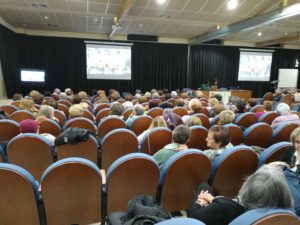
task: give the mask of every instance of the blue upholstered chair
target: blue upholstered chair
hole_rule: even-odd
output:
[[[65,123],[67,120],[67,118],[63,111],[62,111],[55,109],[54,111],[54,115],[59,121],[60,126],[63,127]]]
[[[157,225],[205,225],[204,223],[198,220],[190,218],[171,218],[173,219],[166,220],[156,224]]]
[[[170,129],[162,127],[156,127],[158,128],[151,129],[143,138],[140,145],[140,152],[145,153],[150,155],[154,155],[157,151],[161,149],[168,144],[170,144],[172,141],[172,132]]]
[[[211,163],[207,156],[201,151],[194,149],[187,149],[189,150],[184,150],[177,153],[167,160],[161,172],[160,180],[161,194],[160,199],[160,203],[164,206],[167,211],[171,212],[180,210],[187,209],[192,202],[194,189],[198,184],[202,182],[207,182],[211,168]]]
[[[131,130],[138,136],[140,134],[144,131],[148,129],[153,119],[152,118],[152,117],[144,115],[137,117],[132,123],[130,127],[129,126],[130,130]]]
[[[274,119],[279,116],[279,114],[275,112],[271,111],[270,112],[266,112],[258,118],[258,122],[263,122],[268,124],[271,125]]]
[[[272,137],[273,129],[268,124],[264,123],[260,122],[262,123],[256,123],[247,128],[244,132],[243,139],[243,143],[249,146],[258,146],[264,148],[268,147],[271,141]]]
[[[273,132],[272,143],[276,143],[285,141],[289,141],[290,139],[290,135],[293,131],[294,129],[298,128],[298,125],[294,123],[290,122],[285,122],[280,124],[275,128],[274,128]]]
[[[264,109],[263,105],[256,105],[250,109],[249,112],[254,112],[252,113],[259,112],[264,112]]]
[[[220,114],[219,114],[215,116],[210,120],[210,127],[218,124],[219,120]]]
[[[252,125],[257,122],[257,118],[255,114],[251,112],[241,113],[238,117],[237,116],[234,123],[240,126],[244,127],[248,127]]]
[[[3,162],[7,162],[7,158],[3,149],[1,145],[0,146],[0,163]]]
[[[229,130],[231,138],[231,143],[235,146],[241,144],[243,139],[243,132],[242,130],[238,125],[230,123],[231,124],[227,124],[223,126],[226,127],[229,129]]]
[[[197,116],[201,121],[202,122],[202,126],[206,127],[204,128],[209,128],[210,124],[209,119],[207,115],[203,113],[196,113],[198,114],[193,114],[193,116]]]
[[[16,225],[14,224],[23,225],[40,225],[40,221],[38,205],[38,187],[36,182],[32,175],[28,172],[22,168],[18,166],[6,163],[0,163],[0,224],[11,225]]]
[[[52,164],[44,173],[41,179],[41,187],[46,214],[47,225],[68,224],[89,224],[96,223],[101,221],[101,197],[102,191],[101,187],[102,183],[102,178],[101,173],[96,164],[88,160],[74,157],[60,160]]]
[[[101,156],[102,162],[102,167],[106,172],[110,166],[114,161],[123,156],[132,153],[137,153],[138,151],[138,141],[136,135],[130,130],[122,128],[118,129],[116,129],[112,131],[105,135],[101,142],[101,150],[102,158]]]
[[[247,146],[243,145],[239,145],[226,150],[222,153],[213,161],[211,174],[210,175],[209,182],[216,194],[217,195],[221,195],[227,197],[232,197],[236,196],[241,186],[244,181],[244,178],[254,173],[258,166],[258,157],[254,150]]]
[[[241,215],[231,222],[229,225],[267,225],[282,224],[295,225],[299,225],[300,223],[300,222],[296,216],[292,211],[284,209],[253,209]]]
[[[145,194],[153,196],[156,196],[157,189],[159,182],[160,171],[156,162],[151,156],[141,153],[133,153],[124,156],[116,160],[109,168],[107,172],[106,190],[107,196],[107,212],[109,216],[112,212],[121,211],[126,211],[128,202],[130,200],[134,197],[138,195]]]
[[[49,142],[45,137],[35,134],[28,133],[26,134],[18,135],[11,140],[8,144],[6,149],[8,161],[13,164],[20,166],[25,169],[33,175],[36,180],[40,180],[40,178],[43,173],[47,168],[47,167],[53,163],[53,151],[52,147]]]
[[[274,144],[262,152],[259,157],[259,166],[264,165],[262,164],[267,164],[271,162],[277,161],[281,159],[284,153],[287,149],[288,148],[292,146],[293,145],[289,142],[280,142],[275,144]]]
[[[98,131],[98,138],[101,139],[108,133],[113,130],[116,129],[122,128],[126,128],[126,124],[125,124],[124,120],[116,116],[109,116],[107,117],[102,119],[99,124],[97,129]]]
[[[108,117],[111,111],[111,109],[109,108],[104,108],[100,110],[96,115],[96,124],[99,124],[103,118]]]

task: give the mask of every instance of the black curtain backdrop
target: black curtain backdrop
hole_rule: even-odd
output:
[[[85,90],[90,94],[92,89],[103,89],[107,91],[111,88],[117,89],[121,92],[126,91],[134,92],[135,89],[149,90],[153,88],[159,89],[164,88],[175,89],[189,87],[196,89],[206,80],[219,79],[219,87],[238,87],[241,89],[249,89],[253,91],[253,96],[258,97],[270,90],[270,86],[269,82],[237,82],[239,61],[239,47],[215,45],[200,45],[191,47],[190,54],[190,65],[189,84],[188,81],[187,66],[188,46],[181,44],[168,44],[154,43],[134,42],[132,48],[132,80],[128,81],[124,80],[86,80],[86,53],[84,39],[30,36],[22,34],[15,34],[0,24],[0,58],[2,66],[4,79],[8,96],[10,97],[16,92],[21,92],[26,94],[32,89],[36,89],[40,91],[48,90],[52,90],[57,87],[63,89],[70,87],[75,91]],[[271,80],[276,80],[278,76],[278,68],[294,68],[296,59],[300,60],[300,50],[278,49],[274,49],[271,73]],[[46,72],[46,81],[44,85],[26,85],[20,83],[20,68],[44,69]]]
[[[241,47],[211,45],[201,45],[197,46],[193,46],[191,49],[191,87],[196,88],[200,87],[202,83],[206,80],[218,79],[219,83],[219,87],[231,88],[236,88],[248,90],[252,90],[252,95],[255,97],[260,97],[266,92],[272,90],[269,82],[256,82],[238,81],[239,60],[240,48]],[[296,59],[300,60],[300,50],[280,49],[274,49],[271,71],[270,81],[277,80],[279,68],[295,68]],[[298,79],[298,88],[300,83],[300,79]]]

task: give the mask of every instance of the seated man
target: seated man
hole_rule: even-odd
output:
[[[272,128],[276,128],[279,125],[285,122],[291,122],[297,124],[299,127],[300,125],[300,121],[298,115],[291,113],[289,105],[288,105],[285,103],[281,103],[277,106],[276,110],[280,115],[280,116],[274,119],[271,125]]]
[[[188,149],[188,147],[186,144],[188,141],[190,137],[191,133],[190,128],[184,125],[180,125],[176,127],[172,133],[172,139],[173,139],[172,143],[167,145],[162,149],[153,155],[154,159],[158,162],[159,167],[161,171],[163,167],[167,160],[172,156],[178,152],[182,150]]]

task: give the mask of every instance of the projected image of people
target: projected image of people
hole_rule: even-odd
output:
[[[96,75],[115,75],[115,76],[127,74],[131,74],[131,48],[118,48],[108,47],[110,48],[102,47],[88,47],[87,50],[87,73],[91,79],[97,79]]]

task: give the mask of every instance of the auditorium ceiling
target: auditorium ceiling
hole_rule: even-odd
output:
[[[16,28],[23,28],[33,30],[42,30],[95,33],[110,34],[112,31],[112,25],[118,24],[115,34],[121,34],[125,35],[129,34],[156,35],[166,37],[182,38],[191,39],[197,36],[216,30],[218,26],[221,28],[240,21],[245,20],[278,9],[283,1],[277,0],[240,0],[236,9],[230,11],[227,7],[228,0],[167,0],[164,4],[160,5],[154,0],[133,0],[133,2],[125,13],[121,23],[114,22],[114,18],[121,13],[123,4],[128,0],[0,0],[0,16],[8,23]],[[249,30],[237,32],[222,37],[223,40],[248,42],[254,43],[267,41],[297,35],[300,30],[300,16],[298,15]],[[300,45],[299,39],[291,39],[288,44],[296,44]],[[289,0],[286,4],[291,5],[296,3],[300,3],[300,0]],[[261,32],[261,36],[257,35]]]

